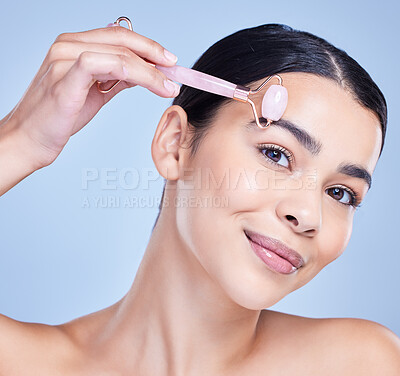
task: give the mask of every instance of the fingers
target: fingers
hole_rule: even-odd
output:
[[[100,40],[102,44],[105,44],[124,47],[132,51],[139,56],[153,63],[168,66],[173,66],[176,62],[178,58],[170,60],[167,56],[169,52],[165,52],[165,49],[160,44],[153,40],[121,26],[115,26],[74,33],[63,33],[57,37],[56,42],[64,41],[68,41],[90,43],[98,43]]]
[[[164,85],[164,78],[162,73],[136,56],[129,58],[123,55],[108,54],[89,51],[84,51],[60,80],[52,87],[52,93],[63,109],[76,108],[76,103],[84,103],[88,92],[95,81],[122,80],[132,85],[137,84],[146,88],[156,94],[163,97],[170,97],[172,92],[167,89]],[[68,66],[68,63],[64,63],[64,68]],[[63,69],[60,63],[59,71]],[[54,77],[58,74],[54,72]]]
[[[69,60],[78,59],[81,54],[86,51],[124,56],[127,62],[127,66],[131,66],[130,72],[134,72],[134,76],[130,76],[130,81],[128,82],[132,85],[138,84],[164,97],[176,96],[179,92],[180,88],[177,84],[170,82],[174,89],[168,90],[170,89],[164,87],[164,82],[167,78],[164,73],[151,66],[129,49],[123,46],[119,46],[96,43],[88,43],[63,40],[54,43],[50,49],[47,57],[49,61]],[[153,83],[161,83],[161,92],[152,90],[151,87],[155,88]],[[113,86],[110,84],[106,85],[102,85],[102,88],[107,88]],[[152,82],[148,82],[148,78],[154,81]],[[161,75],[162,81],[157,77]],[[144,79],[140,80],[142,76]]]
[[[92,30],[86,32],[61,34],[52,45],[46,57],[48,64],[52,65],[54,61],[79,59],[80,55],[84,52],[93,52],[105,54],[114,54],[124,60],[123,64],[127,71],[128,65],[130,74],[127,78],[127,87],[138,85],[145,87],[154,93],[163,97],[173,97],[179,95],[180,86],[173,82],[167,79],[164,73],[146,62],[147,59],[138,55],[129,48],[123,45],[96,43],[96,38],[100,38],[98,33],[92,34],[91,32],[97,30]],[[148,59],[158,60],[151,56],[162,53],[163,49],[159,44],[136,33],[133,39],[140,41],[135,45],[141,47],[136,49],[140,54],[145,55]],[[124,42],[126,35],[124,31],[120,30],[118,36],[111,32],[112,38],[109,40],[116,43],[121,43],[121,34]],[[110,33],[104,33],[104,30],[117,29],[126,29],[124,30],[131,33],[133,32],[124,28],[115,26],[111,28],[102,29],[102,35]],[[103,89],[110,88],[115,81],[112,84],[102,85]],[[157,59],[162,62],[164,57]],[[147,53],[143,52],[150,47]],[[105,78],[99,81],[108,81]],[[94,40],[94,42],[86,42],[89,40]],[[132,35],[127,34],[131,39]],[[166,65],[164,60],[163,64]]]

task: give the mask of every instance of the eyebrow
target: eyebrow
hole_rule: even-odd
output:
[[[273,126],[281,128],[291,133],[303,147],[309,151],[313,156],[317,156],[322,149],[322,143],[305,130],[288,120],[282,118],[271,123],[269,127]],[[359,178],[364,180],[368,186],[368,191],[371,187],[372,183],[372,178],[368,171],[363,167],[359,165],[351,163],[341,163],[337,169],[337,173],[339,173],[353,177]],[[255,119],[245,124],[246,129],[255,129],[254,127],[258,128]],[[265,123],[268,121],[263,117],[259,117],[259,123]]]
[[[305,130],[288,120],[282,118],[278,120],[271,123],[269,127],[273,126],[278,127],[290,132],[304,148],[305,148],[314,156],[318,155],[322,148],[322,143],[316,139]],[[255,125],[258,129],[255,119],[246,124],[246,128],[250,129],[254,128]],[[264,117],[260,117],[259,120],[260,124],[268,122]]]
[[[366,170],[366,169],[361,166],[355,164],[347,163],[341,163],[337,169],[337,172],[340,173],[350,176],[362,179],[366,182],[368,186],[368,190],[370,189],[372,184],[372,180],[371,176]]]

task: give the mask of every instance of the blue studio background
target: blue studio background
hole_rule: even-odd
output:
[[[51,44],[60,33],[86,30],[104,26],[123,15],[131,19],[136,32],[155,40],[178,56],[178,64],[189,67],[214,42],[238,30],[266,23],[281,23],[319,35],[347,52],[367,70],[387,97],[389,117],[386,145],[373,177],[373,186],[355,217],[352,237],[345,252],[305,286],[289,295],[270,309],[311,317],[357,317],[375,321],[386,326],[400,336],[399,274],[400,248],[398,244],[399,202],[395,196],[400,160],[397,146],[400,135],[398,23],[399,3],[394,1],[278,1],[254,0],[250,2],[204,0],[200,2],[173,1],[77,1],[57,2],[49,1],[4,1],[1,6],[2,20],[0,28],[1,50],[0,68],[2,75],[0,97],[0,118],[4,117],[18,102],[39,68]],[[121,92],[99,112],[89,125],[73,137],[53,164],[34,173],[0,198],[0,313],[22,321],[56,324],[105,308],[120,299],[130,288],[146,246],[157,214],[163,180],[158,174],[151,157],[150,146],[158,121],[173,99],[159,97],[141,86]],[[141,181],[135,187],[133,176],[125,173],[133,170],[139,171]],[[121,204],[130,199],[132,208]]]

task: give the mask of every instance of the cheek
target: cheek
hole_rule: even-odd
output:
[[[319,251],[318,255],[319,259],[318,261],[319,269],[321,269],[339,257],[344,251],[350,239],[352,231],[354,213],[350,212],[347,215],[339,218],[337,215],[326,213],[322,228],[319,237]]]
[[[243,248],[247,246],[247,241],[242,231],[239,212],[248,211],[254,211],[260,203],[259,190],[252,188],[251,180],[254,173],[249,167],[255,168],[247,161],[242,159],[243,153],[230,154],[222,145],[219,149],[211,149],[208,144],[208,149],[199,149],[195,163],[188,172],[186,181],[183,179],[178,181],[176,195],[178,200],[181,204],[176,206],[177,226],[181,237],[187,246],[208,273],[222,279],[229,279],[229,273],[240,274],[237,270],[238,262],[234,252],[243,252]]]
[[[219,264],[217,259],[221,256],[221,252],[226,246],[226,239],[233,230],[231,219],[231,184],[230,175],[232,167],[215,152],[209,153],[199,153],[196,162],[187,172],[185,176],[177,182],[176,203],[176,213],[178,230],[189,251],[193,253],[203,267],[210,273],[214,263]]]
[[[217,158],[213,158],[208,161],[208,166],[212,166],[207,176],[204,176],[202,184],[204,194],[209,194],[210,196],[225,198],[228,203],[224,214],[237,214],[241,212],[255,212],[265,209],[263,204],[276,202],[276,198],[283,190],[281,185],[284,185],[285,176],[273,169],[262,165],[257,159],[256,155],[249,151],[250,145],[242,149],[238,147],[232,148],[237,152],[233,153],[223,152],[219,154]],[[201,167],[205,170],[205,166]]]

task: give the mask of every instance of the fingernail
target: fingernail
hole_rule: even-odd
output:
[[[172,62],[176,62],[178,58],[176,58],[178,57],[169,51],[165,49],[164,50],[164,54],[167,60]]]
[[[172,81],[168,79],[164,80],[164,85],[167,90],[172,94],[176,95],[178,94],[180,89],[179,85],[178,85]]]
[[[115,23],[110,23],[106,26],[108,27],[119,26]]]

